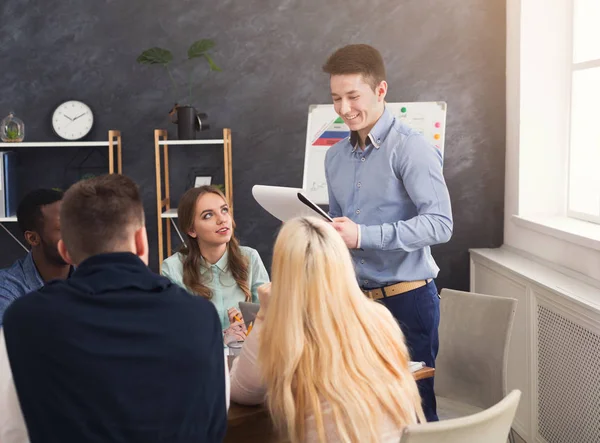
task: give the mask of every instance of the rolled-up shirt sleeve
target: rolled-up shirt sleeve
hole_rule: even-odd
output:
[[[231,383],[230,392],[232,401],[240,404],[251,405],[260,404],[264,402],[266,393],[266,387],[261,375],[258,359],[258,355],[261,326],[262,321],[257,319],[251,332],[248,336],[246,340],[239,356],[234,360],[231,371]]]

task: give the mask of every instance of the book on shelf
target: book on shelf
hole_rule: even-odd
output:
[[[18,201],[17,203],[17,161],[16,152],[12,151],[2,151],[0,154],[0,217],[12,217],[16,215]]]

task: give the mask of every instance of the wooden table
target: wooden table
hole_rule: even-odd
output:
[[[288,441],[283,438],[278,438],[274,430],[268,411],[263,405],[251,406],[240,405],[232,402],[229,409],[228,418],[228,428],[224,443],[236,443],[245,442],[252,443],[256,442],[265,443],[282,443]],[[435,372],[435,368],[426,367],[413,373],[415,380],[419,380],[427,378],[433,377]]]

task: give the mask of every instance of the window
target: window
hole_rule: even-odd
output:
[[[568,216],[600,224],[600,25],[600,0],[573,0],[572,39],[570,132],[568,182]]]
[[[578,149],[590,147],[594,141],[598,150],[600,138],[595,133],[600,133],[600,99],[593,111],[598,119],[584,131],[569,131],[574,72],[586,73],[580,59],[595,60],[600,59],[600,46],[594,47],[598,55],[582,54],[581,35],[588,35],[585,42],[595,42],[600,45],[600,39],[593,36],[594,26],[586,29],[577,19],[577,55],[573,54],[574,32],[574,3],[580,9],[583,4],[578,0],[507,0],[506,162],[505,213],[504,243],[508,248],[516,250],[534,261],[542,261],[566,274],[570,274],[600,288],[600,216],[593,219],[594,211],[579,207],[577,198],[569,198],[569,190],[583,189],[584,203],[593,200],[588,196],[598,191],[598,187],[581,186],[578,180],[581,173],[569,171],[570,135],[576,140],[578,133],[588,137],[589,143],[573,143],[573,160],[577,158]],[[589,12],[600,0],[591,0],[585,6]],[[596,174],[600,177],[600,162],[596,161]],[[575,84],[576,99],[582,97]],[[600,19],[596,18],[595,23],[600,30]],[[573,161],[573,170],[578,169]]]

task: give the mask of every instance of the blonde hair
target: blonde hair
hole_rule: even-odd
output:
[[[425,421],[416,384],[408,368],[409,356],[401,330],[392,315],[384,306],[365,297],[357,283],[349,251],[338,233],[327,223],[319,219],[302,217],[285,222],[277,238],[273,254],[271,296],[261,332],[269,340],[260,340],[259,359],[267,390],[267,403],[279,432],[286,432],[293,443],[306,439],[305,417],[313,413],[320,442],[326,441],[321,401],[329,403],[340,442],[377,442],[383,417],[387,416],[400,428],[408,424]]]

